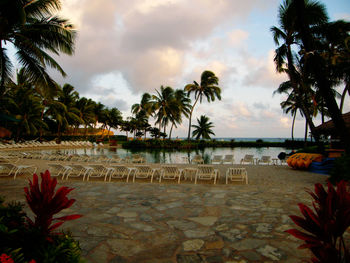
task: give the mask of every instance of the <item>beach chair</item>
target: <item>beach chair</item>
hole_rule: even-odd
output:
[[[198,171],[196,174],[195,180],[195,184],[197,184],[197,181],[200,180],[213,180],[213,182],[215,185],[218,178],[218,170],[216,169],[211,165],[198,165]]]
[[[211,163],[213,164],[218,163],[216,164],[221,164],[223,160],[222,157],[222,155],[214,155],[212,160]]]
[[[244,158],[241,159],[240,163],[242,164],[246,163],[250,164],[254,164],[254,155],[245,155]]]
[[[58,177],[61,176],[62,181],[67,173],[71,170],[73,169],[69,166],[64,165],[55,163],[50,163],[49,165],[48,163],[50,174],[50,175],[54,177]]]
[[[88,166],[93,168],[87,175],[87,181],[89,181],[90,177],[104,177],[104,181],[106,181],[107,178],[109,173],[113,171],[113,168],[107,167],[103,166],[105,165],[95,164],[91,164]]]
[[[182,174],[185,180],[189,179],[189,177],[191,181],[192,181],[194,177],[195,179],[198,172],[198,168],[190,167],[186,167],[188,168],[183,169]]]
[[[162,166],[161,171],[159,178],[159,182],[160,184],[162,179],[175,180],[177,179],[179,185],[181,178],[181,172],[177,166],[171,166],[165,165],[167,166]]]
[[[143,156],[139,154],[133,154],[132,157],[131,162],[134,163],[144,163],[145,161]]]
[[[225,156],[222,162],[223,164],[227,163],[232,164],[234,163],[234,155],[225,155]]]
[[[136,166],[135,168],[133,180],[134,183],[136,178],[142,179],[146,179],[149,178],[151,179],[151,183],[153,182],[154,170],[150,166],[144,165],[142,166]]]
[[[4,172],[5,174],[5,176],[9,176],[13,174],[15,179],[18,174],[24,173],[26,172],[32,174],[36,172],[37,168],[36,166],[32,165],[19,165],[12,163],[0,163],[0,174],[1,176]]]
[[[121,163],[122,161],[122,159],[118,156],[120,155],[115,154],[113,155],[112,156],[110,163]]]
[[[204,164],[204,161],[201,155],[195,155],[191,162],[195,164]]]
[[[85,166],[78,164],[73,164],[68,166],[72,168],[69,172],[66,173],[66,179],[67,181],[69,177],[81,177],[79,176],[83,175],[83,181],[84,181],[86,176],[93,170],[93,168],[89,166]]]
[[[228,168],[226,172],[226,184],[228,184],[228,181],[240,181],[242,182],[245,181],[247,185],[248,183],[248,177],[247,172],[245,168]]]
[[[121,179],[126,178],[126,182],[128,182],[131,170],[127,167],[123,165],[120,165],[116,166],[111,166],[112,170],[109,175],[109,181],[110,183],[112,178],[118,179]]]
[[[260,164],[260,163],[269,165],[271,162],[271,156],[263,156],[258,160],[258,164]]]

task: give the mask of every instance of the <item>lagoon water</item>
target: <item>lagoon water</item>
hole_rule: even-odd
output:
[[[127,149],[103,148],[68,149],[53,150],[50,152],[58,152],[66,154],[76,154],[99,155],[105,155],[110,156],[117,153],[122,158],[137,153],[141,154],[145,157],[147,162],[152,163],[184,163],[184,157],[192,159],[197,154],[203,156],[205,163],[210,163],[210,161],[214,155],[224,155],[233,154],[235,159],[235,163],[239,163],[245,154],[252,154],[255,158],[259,158],[264,155],[272,156],[270,158],[277,158],[277,155],[281,152],[289,153],[291,150],[281,147],[258,147],[260,148],[236,147],[232,148],[228,147],[220,147],[216,148],[209,148],[190,150],[180,150],[158,149],[143,150]]]

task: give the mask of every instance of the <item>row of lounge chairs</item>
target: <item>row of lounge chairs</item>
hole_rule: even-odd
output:
[[[125,179],[128,183],[131,176],[134,183],[138,179],[149,179],[151,183],[156,179],[160,183],[164,180],[174,180],[178,183],[180,183],[182,179],[188,180],[186,179],[194,180],[195,185],[200,180],[212,181],[215,185],[220,175],[218,170],[212,165],[199,165],[195,168],[191,167],[182,169],[177,166],[171,165],[164,165],[160,167],[152,167],[148,165],[138,165],[134,166],[116,165],[107,166],[95,164],[86,166],[79,164],[64,165],[56,163],[49,164],[49,165],[52,176],[56,176],[66,180],[71,177],[82,177],[82,181],[95,177],[99,177],[110,182],[114,179]],[[225,179],[226,185],[231,181],[238,181],[248,183],[248,176],[245,168],[228,168],[226,172]]]
[[[87,162],[110,163],[144,163],[145,159],[142,155],[138,154],[134,154],[130,156],[126,156],[125,158],[121,158],[119,155],[115,154],[110,156],[102,155],[73,154],[69,155],[67,154],[59,154],[39,153],[21,153],[21,158],[32,159],[37,159],[53,161],[62,161],[83,162]]]
[[[43,142],[33,141],[29,141],[18,143],[14,143],[16,142],[12,141],[9,143],[0,143],[0,149],[5,149],[26,148],[47,147],[67,146],[70,147],[92,147],[93,145],[91,142],[87,141],[63,141],[59,144],[56,143],[56,141]]]

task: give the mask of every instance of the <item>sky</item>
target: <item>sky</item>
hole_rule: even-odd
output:
[[[109,107],[117,107],[122,113],[124,118],[131,116],[131,105],[140,101],[142,94],[146,92],[153,93],[163,85],[182,90],[186,84],[200,81],[200,75],[205,70],[213,71],[219,78],[219,85],[222,90],[222,100],[209,103],[205,100],[194,109],[192,124],[196,124],[196,119],[201,115],[207,115],[214,126],[215,137],[270,137],[289,138],[291,133],[292,117],[283,113],[279,103],[285,99],[284,95],[273,95],[273,91],[288,77],[276,73],[273,59],[275,47],[270,29],[273,25],[278,27],[277,12],[282,1],[272,0],[248,0],[242,1],[222,0],[63,0],[60,15],[70,20],[75,26],[78,33],[74,56],[62,55],[56,59],[69,76],[62,78],[56,72],[52,72],[54,79],[61,84],[68,83],[74,86],[80,95],[99,101]],[[350,0],[323,0],[331,20],[340,19],[350,20]],[[298,115],[295,126],[295,137],[304,137],[305,121]],[[173,131],[173,137],[187,137],[188,120],[184,118],[183,124]],[[350,111],[350,102],[349,97],[346,102],[346,111]],[[150,123],[154,125],[154,120],[150,118]]]

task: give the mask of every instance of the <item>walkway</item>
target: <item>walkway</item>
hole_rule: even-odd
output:
[[[70,230],[79,241],[87,262],[99,262],[122,263],[130,262],[167,263],[176,262],[180,263],[221,262],[299,262],[310,257],[309,252],[297,249],[301,242],[283,231],[295,227],[287,215],[299,214],[297,203],[302,202],[309,204],[311,199],[304,188],[313,189],[314,182],[325,182],[326,176],[293,170],[279,166],[247,166],[250,185],[237,185],[182,184],[134,183],[115,182],[111,183],[97,182],[65,181],[62,185],[77,188],[68,195],[78,201],[63,214],[79,213],[85,216],[80,219],[65,223],[63,227]],[[14,180],[0,178],[0,194],[6,196],[6,201],[15,200],[24,202],[23,188],[28,182],[22,178]]]

